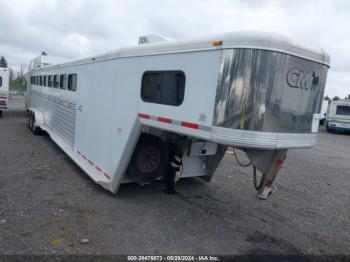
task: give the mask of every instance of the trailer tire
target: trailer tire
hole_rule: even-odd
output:
[[[140,184],[150,183],[159,177],[167,172],[169,159],[169,155],[168,148],[165,142],[159,138],[155,136],[147,134],[142,134],[140,137],[130,161],[127,171],[128,176],[134,181]]]
[[[32,130],[32,124],[33,126],[32,117],[32,113],[30,110],[28,113],[28,121],[27,126],[30,131]]]
[[[2,110],[0,110],[0,119],[2,116]]]
[[[34,135],[41,135],[42,133],[42,131],[40,127],[36,126],[35,125],[35,115],[33,112],[31,115],[31,130]]]

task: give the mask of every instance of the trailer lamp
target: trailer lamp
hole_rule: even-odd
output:
[[[5,105],[6,106],[7,105],[6,101],[2,100],[0,100],[0,105]]]
[[[213,42],[212,40],[212,44],[215,46],[219,46],[222,45],[223,41],[222,43],[222,40],[214,40]]]

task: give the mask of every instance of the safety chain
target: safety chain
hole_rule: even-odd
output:
[[[256,168],[253,164],[253,183],[256,190],[257,191],[258,191],[262,188],[264,180],[265,180],[265,174],[263,174],[259,183],[259,186],[257,182]]]
[[[256,190],[257,191],[261,189],[263,185],[265,178],[265,174],[263,174],[259,183],[258,185],[257,178],[257,170],[254,164],[253,166],[253,181],[254,187]],[[241,163],[238,158],[234,147],[232,147],[235,159],[238,164],[243,167],[247,167],[253,164],[250,162],[246,164]]]

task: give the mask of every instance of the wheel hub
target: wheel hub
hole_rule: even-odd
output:
[[[159,150],[155,147],[151,145],[149,145],[140,150],[139,154],[137,158],[136,163],[138,167],[142,172],[146,173],[150,173],[155,171],[158,167],[160,163],[161,159],[161,155]]]

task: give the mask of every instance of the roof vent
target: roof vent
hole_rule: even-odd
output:
[[[139,45],[144,44],[148,44],[152,43],[168,41],[173,39],[164,36],[156,35],[146,35],[144,36],[140,36],[138,42]]]

